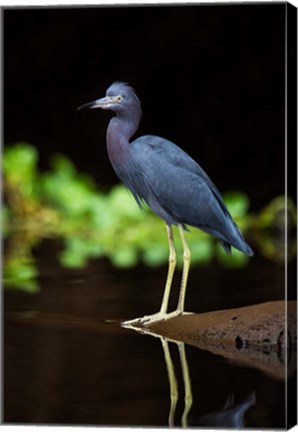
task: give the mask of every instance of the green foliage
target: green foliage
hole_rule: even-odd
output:
[[[242,192],[238,191],[230,191],[223,194],[223,197],[228,209],[230,212],[233,218],[237,219],[238,218],[245,217],[247,214],[249,206],[249,200],[247,196],[247,195]]]
[[[1,215],[1,221],[2,233],[5,238],[8,235],[9,231],[9,227],[11,215],[10,210],[7,206],[5,206],[2,208]]]
[[[296,236],[297,216],[296,208],[293,201],[289,196],[286,200],[286,196],[277,196],[262,209],[258,215],[252,218],[252,227],[255,234],[255,241],[262,255],[274,261],[283,263],[286,257],[289,262],[296,256],[297,246]],[[287,243],[285,240],[287,237]]]
[[[55,155],[51,162],[51,169],[47,172],[40,173],[37,168],[38,156],[36,149],[26,142],[5,148],[3,160],[4,188],[6,204],[2,212],[2,226],[10,244],[17,245],[18,254],[14,254],[5,263],[5,283],[10,286],[21,286],[31,292],[37,289],[36,278],[37,272],[34,262],[29,258],[31,248],[45,238],[58,237],[64,239],[64,247],[59,257],[61,264],[67,267],[84,267],[90,258],[108,257],[116,267],[130,267],[136,265],[140,260],[149,266],[156,266],[167,263],[168,257],[168,247],[164,223],[148,209],[141,211],[130,193],[120,184],[115,186],[107,193],[101,192],[89,177],[78,173],[71,161],[62,155]],[[237,224],[245,231],[253,226],[262,227],[284,219],[284,197],[278,197],[262,210],[259,216],[248,215],[249,199],[243,192],[231,191],[224,194],[225,202]],[[224,265],[230,267],[245,266],[249,258],[234,249],[232,256],[227,256],[223,250],[214,239],[199,230],[191,229],[191,235],[186,234],[192,254],[192,264],[198,263],[203,265],[215,258]],[[182,247],[178,232],[174,226],[178,265],[182,265]],[[292,203],[291,214],[295,220],[296,210]],[[22,241],[14,241],[22,233]]]
[[[205,263],[209,262],[212,258],[214,253],[214,243],[212,239],[208,236],[203,234],[197,240],[196,236],[192,241],[189,237],[189,243],[191,250],[192,258],[194,262],[198,262]]]
[[[52,171],[44,174],[40,174],[39,188],[44,201],[46,204],[58,209],[63,214],[68,215],[72,218],[81,218],[86,216],[92,209],[93,200],[95,192],[95,187],[88,177],[78,174],[73,164],[62,155],[55,155],[52,160]]]
[[[13,257],[13,258],[6,260],[4,267],[3,281],[5,286],[11,288],[20,290],[25,291],[29,293],[34,294],[38,292],[38,285],[37,280],[38,272],[33,259],[29,257]]]
[[[100,257],[103,253],[103,249],[100,243],[97,243],[92,240],[77,236],[78,237],[72,236],[74,237],[65,237],[65,248],[59,257],[60,261],[63,266],[68,267],[76,268],[85,267],[89,258]]]
[[[279,225],[284,226],[286,222],[292,225],[296,225],[297,221],[296,209],[293,200],[288,197],[286,202],[286,196],[277,196],[269,203],[263,208],[258,217],[255,223],[259,227],[267,227]],[[287,208],[287,212],[285,211]]]
[[[6,180],[12,185],[17,185],[21,192],[25,196],[29,196],[33,194],[35,182],[37,175],[36,167],[38,158],[37,152],[35,148],[27,143],[21,142],[12,147],[5,148],[3,156],[3,173]]]

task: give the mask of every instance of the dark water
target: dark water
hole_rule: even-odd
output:
[[[174,379],[169,380],[169,357],[166,363],[165,346],[159,338],[141,334],[121,327],[120,321],[156,311],[159,307],[167,268],[148,269],[142,266],[128,270],[115,270],[107,260],[95,260],[84,270],[62,269],[57,260],[57,245],[45,241],[36,253],[40,275],[40,290],[38,294],[28,294],[15,290],[5,290],[4,361],[4,422],[13,423],[148,426],[186,425],[190,426],[284,428],[286,424],[286,382],[281,377],[252,366],[245,367],[203,350],[190,346],[182,346],[172,342],[168,344]],[[245,269],[229,270],[216,265],[192,268],[187,292],[186,309],[197,312],[235,307],[284,298],[284,268],[256,256]],[[190,390],[185,387],[185,364],[188,368]],[[288,385],[293,386],[296,378],[293,372]],[[175,295],[179,282],[179,275],[175,281]],[[175,383],[177,392],[172,391]]]

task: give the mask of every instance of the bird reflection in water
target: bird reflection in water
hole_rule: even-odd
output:
[[[170,427],[174,427],[174,420],[177,402],[178,400],[178,386],[173,363],[170,352],[169,345],[169,340],[163,337],[160,337],[161,343],[163,348],[166,365],[168,375],[170,390],[170,398],[171,402],[168,421]],[[186,427],[189,425],[187,423],[188,415],[192,406],[193,399],[192,395],[191,384],[188,365],[185,352],[185,344],[182,342],[173,342],[178,346],[181,366],[183,378],[184,390],[184,409],[181,422],[182,427]]]
[[[245,427],[245,421],[244,417],[246,413],[256,402],[256,395],[254,391],[248,394],[246,398],[236,405],[234,399],[234,394],[228,394],[227,399],[223,407],[218,410],[189,420],[189,416],[193,403],[193,396],[190,375],[185,348],[185,343],[169,339],[143,329],[138,331],[155,337],[160,339],[163,350],[166,366],[170,391],[170,406],[168,420],[169,427],[175,427],[175,417],[177,404],[179,400],[178,384],[174,366],[170,351],[170,344],[175,344],[178,348],[183,379],[184,397],[184,407],[181,419],[181,426],[184,428],[191,426],[202,426],[236,428],[236,429]]]
[[[234,428],[239,429],[245,426],[244,416],[247,411],[251,407],[256,404],[256,399],[255,392],[251,392],[242,402],[236,405],[234,403],[234,394],[229,394],[226,401],[225,405],[221,409],[199,417],[198,422],[199,426],[214,426],[221,427]]]

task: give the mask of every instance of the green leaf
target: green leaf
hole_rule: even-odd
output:
[[[238,218],[244,217],[247,213],[249,206],[249,200],[246,194],[242,192],[238,191],[230,191],[223,194],[223,197],[228,209],[230,212],[233,218],[237,219]]]
[[[155,243],[157,244],[151,244],[146,247],[143,252],[143,259],[144,263],[152,267],[158,266],[167,262],[168,261],[169,251],[167,245],[163,244]]]
[[[27,199],[36,193],[37,189],[35,180],[37,175],[36,166],[37,166],[38,154],[35,148],[27,143],[21,142],[11,147],[6,146],[4,149],[3,162],[3,170],[5,181],[9,186],[11,188],[17,189],[19,193],[23,194]]]
[[[87,239],[83,237],[70,237],[66,238],[65,247],[64,252],[60,253],[59,257],[61,264],[66,267],[77,268],[82,268],[86,266],[88,259],[93,258],[97,258],[103,255],[103,250],[102,245],[94,239]]]
[[[128,267],[132,267],[137,264],[138,259],[136,251],[132,248],[124,246],[118,247],[113,251],[111,257],[110,257],[113,264],[117,267],[123,268]]]
[[[211,236],[210,238],[206,236],[207,237],[202,237],[199,241],[190,243],[190,247],[191,251],[192,263],[200,262],[201,263],[205,263],[211,260],[213,256],[213,243],[211,239]]]
[[[39,291],[39,287],[37,281],[37,277],[38,273],[37,268],[35,263],[32,259],[24,257],[15,257],[10,260],[6,260],[4,266],[4,272],[3,276],[4,286],[7,288],[11,288],[25,291],[29,293],[35,294]]]
[[[35,173],[38,158],[38,154],[36,149],[28,143],[24,142],[20,142],[12,146],[7,146],[4,148],[3,161],[3,171],[5,176],[12,177],[18,181],[23,180],[23,181],[30,180]]]
[[[144,216],[141,211],[133,197],[123,185],[116,185],[110,192],[108,199],[108,204],[112,209],[118,217],[136,220],[141,220]]]

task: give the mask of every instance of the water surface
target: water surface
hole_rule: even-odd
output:
[[[40,291],[35,295],[16,290],[5,290],[4,361],[4,421],[10,423],[136,426],[186,426],[284,428],[286,420],[285,405],[285,381],[253,367],[248,368],[227,361],[222,357],[192,346],[167,343],[158,338],[141,334],[121,327],[121,321],[154,312],[159,308],[166,274],[166,267],[150,269],[141,265],[131,270],[117,270],[106,260],[94,260],[84,269],[73,270],[62,268],[57,261],[59,246],[54,242],[45,241],[35,253],[40,273],[39,281]],[[241,306],[284,298],[284,268],[280,266],[256,256],[245,269],[230,270],[220,267],[215,263],[206,267],[194,267],[191,271],[186,302],[186,309],[200,312]],[[177,272],[171,306],[175,305],[180,273]],[[292,376],[289,385],[293,387],[296,376]],[[189,380],[184,380],[187,371]]]

